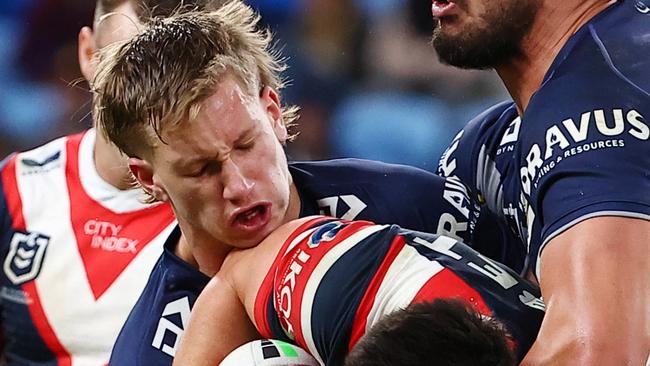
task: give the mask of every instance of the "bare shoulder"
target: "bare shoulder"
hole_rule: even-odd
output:
[[[256,246],[244,249],[233,249],[226,258],[223,264],[220,272],[227,273],[235,269],[255,263],[259,263],[260,260],[268,256],[275,256],[285,242],[292,234],[296,230],[303,224],[321,216],[310,216],[289,221],[279,227],[271,233],[261,242]]]
[[[251,249],[256,251],[250,253],[254,255],[259,255],[262,253],[270,252],[275,257],[287,240],[304,224],[324,216],[308,216],[289,221],[279,227],[270,234],[256,247]],[[266,255],[265,253],[260,255]]]
[[[321,216],[310,216],[291,221],[280,226],[269,235],[258,245],[254,247],[246,249],[233,249],[226,258],[219,273],[219,275],[228,280],[237,291],[242,299],[250,299],[257,290],[268,273],[274,261],[283,245],[300,226]]]

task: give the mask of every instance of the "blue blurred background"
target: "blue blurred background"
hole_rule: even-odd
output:
[[[290,86],[284,93],[285,103],[299,104],[302,109],[297,131],[301,135],[287,148],[290,159],[321,159],[335,157],[363,157],[410,164],[430,170],[435,169],[439,155],[459,129],[475,114],[507,96],[498,78],[491,72],[463,71],[439,64],[430,44],[433,23],[430,10],[431,2],[424,0],[248,0],[249,4],[261,12],[264,24],[273,30],[283,54],[288,57]],[[29,149],[56,137],[85,129],[91,125],[88,85],[81,77],[77,60],[77,34],[82,25],[91,25],[95,1],[91,0],[0,0],[0,159],[11,152]]]

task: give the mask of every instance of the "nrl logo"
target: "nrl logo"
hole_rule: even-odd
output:
[[[9,280],[15,285],[19,285],[37,277],[40,271],[45,252],[50,238],[38,233],[31,233],[15,232],[11,240],[9,252],[4,262],[4,271]]]
[[[309,248],[314,248],[320,245],[320,243],[332,240],[341,228],[348,226],[338,221],[333,221],[323,225],[314,232],[309,239],[307,243]]]

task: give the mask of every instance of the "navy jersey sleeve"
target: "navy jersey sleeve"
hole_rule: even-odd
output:
[[[180,234],[178,227],[172,233],[165,246],[165,250],[152,272],[145,288],[122,328],[113,348],[109,364],[117,366],[171,366],[176,351],[181,337],[188,322],[191,310],[198,296],[208,282],[209,278],[174,255],[171,251],[172,245],[176,243]]]
[[[323,214],[350,220],[357,219],[368,220],[382,224],[398,224],[403,227],[416,230],[449,235],[466,242],[470,241],[470,222],[473,218],[473,207],[469,201],[465,187],[456,179],[445,179],[425,170],[407,166],[360,159],[337,159],[320,162],[312,162],[292,163],[290,168],[301,197],[302,208],[301,216],[313,214]]]
[[[618,17],[643,17],[640,13],[626,12],[614,8],[603,21],[597,21],[581,30],[573,44],[569,45],[565,55],[560,55],[561,65],[553,69],[553,74],[534,97],[524,116],[522,150],[520,156],[520,175],[523,191],[534,213],[528,219],[536,219],[540,225],[542,244],[576,223],[591,217],[610,215],[650,219],[650,93],[650,55],[647,44],[634,44],[642,41],[628,34],[649,34],[650,17],[623,19]],[[632,22],[632,28],[621,26]],[[614,24],[602,24],[605,19]],[[530,248],[540,253],[542,248]]]
[[[393,212],[394,218],[391,222],[407,228],[450,236],[467,243],[472,241],[471,231],[477,218],[477,209],[474,202],[470,200],[465,185],[457,178],[443,178],[427,171],[405,166],[393,166],[379,184],[392,189],[393,193],[384,197],[378,197],[382,202],[378,201],[374,203],[382,210]]]
[[[328,215],[350,220],[355,219],[369,220],[381,224],[395,224],[414,230],[440,234],[453,237],[464,242],[489,257],[501,261],[518,270],[523,266],[523,246],[514,240],[508,228],[498,222],[494,216],[483,207],[479,207],[459,177],[455,176],[444,178],[423,170],[412,167],[357,159],[336,159],[331,161],[291,163],[290,169],[301,197],[301,216],[316,214]]]
[[[12,235],[13,235],[12,222],[7,202],[5,190],[3,182],[4,170],[6,167],[8,160],[12,157],[10,156],[0,162],[0,253],[2,253],[3,262],[6,255]],[[0,296],[0,309],[3,307],[4,303]],[[4,340],[0,341],[0,345],[4,346]]]
[[[525,252],[506,225],[492,212],[484,205],[480,205],[477,197],[470,191],[459,177],[453,176],[446,178],[438,176],[427,176],[407,182],[409,186],[405,188],[405,199],[410,199],[418,217],[436,217],[435,226],[422,229],[412,226],[408,228],[452,237],[469,245],[475,250],[488,257],[504,263],[515,270],[521,270],[524,265]]]
[[[458,176],[471,191],[479,193],[479,175],[478,169],[480,154],[495,156],[500,145],[512,142],[506,138],[512,134],[503,134],[504,120],[506,129],[516,116],[516,109],[511,101],[505,101],[491,107],[475,117],[457,134],[441,157],[437,171],[439,175],[446,177]]]
[[[437,173],[445,177],[457,177],[468,188],[472,198],[485,205],[494,214],[501,215],[504,207],[504,188],[509,189],[510,185],[502,179],[510,171],[514,147],[517,140],[520,127],[520,118],[513,102],[507,101],[493,106],[473,119],[459,132],[441,157]]]
[[[519,198],[509,172],[513,170],[513,151],[517,140],[521,122],[513,102],[507,101],[491,107],[470,121],[456,136],[440,159],[438,170],[439,175],[460,180],[468,189],[470,200],[480,203],[478,218],[472,231],[472,245],[474,249],[491,258],[499,261],[518,271],[522,271],[525,265],[526,247],[517,219],[523,215],[518,214]]]
[[[7,203],[6,194],[3,182],[4,179],[1,179],[4,175],[4,171],[8,162],[13,155],[11,155],[0,162],[0,244],[4,246],[10,242],[10,238],[12,234],[12,221]]]

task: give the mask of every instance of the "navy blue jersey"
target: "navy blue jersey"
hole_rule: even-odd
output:
[[[538,260],[545,243],[576,223],[597,216],[619,216],[650,219],[650,127],[648,121],[650,114],[650,57],[647,36],[650,32],[650,8],[641,1],[619,1],[592,19],[570,38],[550,67],[539,90],[534,95],[520,120],[512,103],[504,103],[492,108],[472,121],[455,139],[441,160],[439,171],[443,176],[458,176],[493,212],[506,217],[513,231],[520,238],[521,246],[527,249],[529,262],[539,276]]]
[[[172,359],[185,326],[189,320],[190,311],[200,293],[211,279],[175,255],[174,250],[181,235],[178,225],[171,233],[164,246],[164,251],[152,271],[146,286],[140,298],[132,310],[115,343],[109,365],[171,365]]]
[[[494,317],[505,325],[520,361],[536,338],[544,313],[544,306],[538,288],[519,277],[509,269],[482,256],[465,245],[447,237],[403,229],[396,225],[376,225],[371,222],[336,220],[319,217],[304,223],[288,237],[268,271],[255,300],[255,323],[263,337],[294,342],[309,352],[324,365],[340,365],[348,352],[364,334],[386,315],[414,303],[444,298],[462,299],[486,316]]]
[[[434,174],[415,168],[356,159],[342,159],[330,161],[290,163],[289,169],[301,199],[301,217],[318,214],[334,216],[347,219],[366,219],[381,223],[396,223],[405,228],[446,234],[465,240],[470,239],[478,217],[474,205],[469,202],[465,189],[454,180],[446,180]],[[154,270],[145,291],[132,311],[118,338],[111,357],[111,364],[120,366],[137,365],[170,365],[180,336],[185,326],[190,309],[208,279],[197,270],[190,267],[174,256],[173,251],[177,238],[170,238],[165,253]]]

